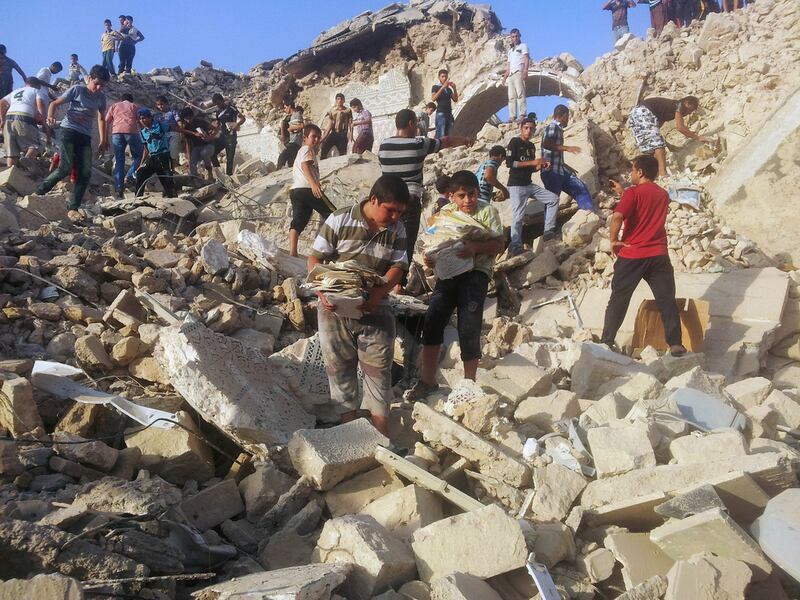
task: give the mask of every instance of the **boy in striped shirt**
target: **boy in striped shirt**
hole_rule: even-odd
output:
[[[374,426],[383,433],[387,434],[386,419],[391,398],[391,369],[394,351],[395,319],[384,300],[409,267],[406,252],[406,232],[401,218],[409,201],[408,186],[399,176],[383,174],[373,185],[368,198],[354,206],[340,209],[331,214],[320,229],[308,261],[309,273],[318,263],[353,261],[361,268],[386,277],[385,286],[371,288],[367,299],[361,307],[363,315],[360,319],[341,317],[334,312],[335,307],[323,292],[319,292],[318,319],[319,338],[329,382],[332,401],[336,404],[343,423],[355,419],[359,404],[358,365],[363,373],[363,404],[371,413]]]

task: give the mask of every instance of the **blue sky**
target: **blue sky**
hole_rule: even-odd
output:
[[[57,59],[67,65],[71,52],[79,54],[81,64],[88,68],[100,60],[99,38],[103,29],[102,21],[109,17],[117,28],[119,14],[132,14],[146,39],[138,46],[133,68],[144,71],[157,67],[180,66],[187,69],[195,68],[201,60],[208,60],[218,67],[245,73],[254,65],[262,61],[288,56],[308,46],[318,33],[365,10],[376,10],[390,3],[386,0],[301,0],[227,0],[223,1],[143,0],[120,2],[116,0],[72,0],[66,3],[49,0],[28,0],[24,2],[4,2],[0,41],[7,46],[9,55],[31,74]],[[610,12],[600,10],[601,0],[499,0],[491,4],[506,29],[519,27],[535,59],[569,51],[587,67],[597,57],[610,49]],[[630,11],[629,21],[634,34],[644,35],[649,24],[649,14],[645,4]],[[553,107],[555,100],[541,99],[530,108],[542,114]],[[21,83],[15,74],[15,87]]]

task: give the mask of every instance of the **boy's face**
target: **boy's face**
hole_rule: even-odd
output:
[[[90,92],[94,93],[100,91],[107,86],[109,80],[104,80],[96,78],[90,76],[88,82],[87,87]]]
[[[522,139],[527,141],[531,138],[533,131],[533,123],[526,123],[521,126],[520,135]]]
[[[370,198],[370,203],[372,207],[372,218],[379,227],[385,228],[397,223],[404,213],[406,209],[406,205],[402,203],[394,201],[380,202],[376,195]]]
[[[521,40],[521,35],[519,32],[515,32],[510,35],[512,46],[515,46],[519,44]]]
[[[158,100],[155,104],[156,108],[161,112],[167,112],[169,107],[167,103],[166,102],[162,100]]]
[[[499,163],[501,163],[505,160],[505,156],[503,155],[494,155],[490,154],[489,156],[490,160],[493,160]]]
[[[111,22],[105,22],[104,25],[106,31],[111,31],[112,27],[112,26]]]
[[[305,144],[315,149],[319,146],[321,139],[321,134],[315,130],[312,131],[304,138]]]
[[[148,128],[152,127],[152,122],[153,124],[152,117],[150,116],[140,116],[139,119],[140,124],[144,127]]]
[[[53,65],[51,65],[50,70],[53,74],[55,74],[59,73],[62,69],[57,66]]]
[[[438,76],[439,82],[443,85],[447,82],[449,77],[448,73],[440,73]]]
[[[336,107],[341,108],[344,106],[344,98],[340,96],[339,96],[335,98]]]
[[[450,196],[451,202],[455,204],[461,212],[471,214],[476,210],[479,194],[477,188],[469,188],[459,187],[458,189],[452,192]]]
[[[284,105],[283,109],[285,114],[287,115],[291,115],[293,113],[293,109],[291,106],[285,105]]]
[[[74,56],[72,56],[71,59],[72,64],[77,64],[78,60],[78,58]]]
[[[632,165],[630,175],[631,181],[634,185],[638,185],[643,177],[643,173],[641,169],[639,169],[634,165]]]
[[[570,115],[568,112],[556,117],[555,116],[555,120],[559,122],[562,126],[562,127],[566,127],[568,125],[570,117]]]
[[[429,116],[433,114],[434,113],[436,109],[431,107],[426,107],[426,111]]]

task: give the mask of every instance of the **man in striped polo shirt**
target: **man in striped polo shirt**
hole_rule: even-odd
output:
[[[383,433],[387,433],[386,418],[391,397],[391,369],[394,351],[395,320],[385,301],[387,295],[399,282],[408,267],[406,252],[406,231],[401,219],[409,201],[408,187],[402,179],[393,175],[382,175],[373,185],[368,198],[353,206],[340,209],[331,214],[320,229],[308,260],[309,273],[318,263],[352,261],[361,268],[384,276],[387,282],[384,286],[371,288],[367,299],[361,307],[363,315],[360,319],[341,317],[334,312],[335,307],[323,292],[318,292],[318,332],[332,400],[337,406],[342,422],[353,421],[359,408],[359,389],[357,371],[359,364],[363,373],[363,404],[371,413],[374,426]]]
[[[413,110],[403,109],[396,114],[395,121],[397,132],[396,136],[385,138],[379,148],[378,156],[383,174],[392,174],[401,177],[408,186],[410,198],[403,220],[407,236],[407,252],[408,264],[411,264],[419,231],[422,207],[421,200],[424,191],[423,184],[423,170],[425,157],[442,149],[460,146],[471,146],[475,141],[471,138],[460,136],[447,136],[437,139],[417,136],[417,117]],[[405,274],[402,282],[404,285],[406,278]],[[398,287],[397,292],[403,291]]]

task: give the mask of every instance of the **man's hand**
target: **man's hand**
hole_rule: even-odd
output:
[[[621,250],[623,248],[628,245],[621,241],[613,241],[615,242],[611,242],[611,248],[614,255],[617,256]]]
[[[370,293],[368,298],[360,307],[361,312],[364,314],[372,313],[377,309],[380,302],[385,294],[376,294],[377,289],[381,288],[374,288]]]
[[[53,126],[56,124],[56,120],[54,116],[48,115],[47,120],[47,124],[51,126]]]
[[[335,305],[321,292],[317,292],[317,295],[321,304],[324,308],[326,310],[331,312],[335,310]]]
[[[104,141],[99,144],[98,150],[101,155],[106,152],[107,152],[109,148],[109,144],[108,141]]]
[[[433,269],[435,265],[436,262],[434,257],[429,255],[425,253],[422,254],[423,262],[428,268],[429,268]]]
[[[614,180],[610,179],[609,182],[609,186],[615,194],[621,195],[623,194],[625,190],[623,186],[618,182]]]
[[[446,84],[447,87],[449,87],[455,91],[456,91],[456,84],[453,82],[448,80],[448,81]]]
[[[582,152],[582,148],[575,146],[566,146],[565,145],[564,150],[571,153],[578,154]]]
[[[230,131],[233,132],[238,132],[240,128],[240,124],[238,123],[236,123],[230,127]]]
[[[546,170],[550,168],[552,164],[548,161],[541,159],[536,159],[532,162],[534,162],[534,167],[536,167],[542,170]]]
[[[462,247],[458,250],[457,255],[460,258],[470,258],[474,257],[476,253],[476,249],[474,244],[470,241],[462,241]]]
[[[323,195],[320,185],[317,183],[312,183],[311,186],[312,194],[317,198],[321,199]]]

